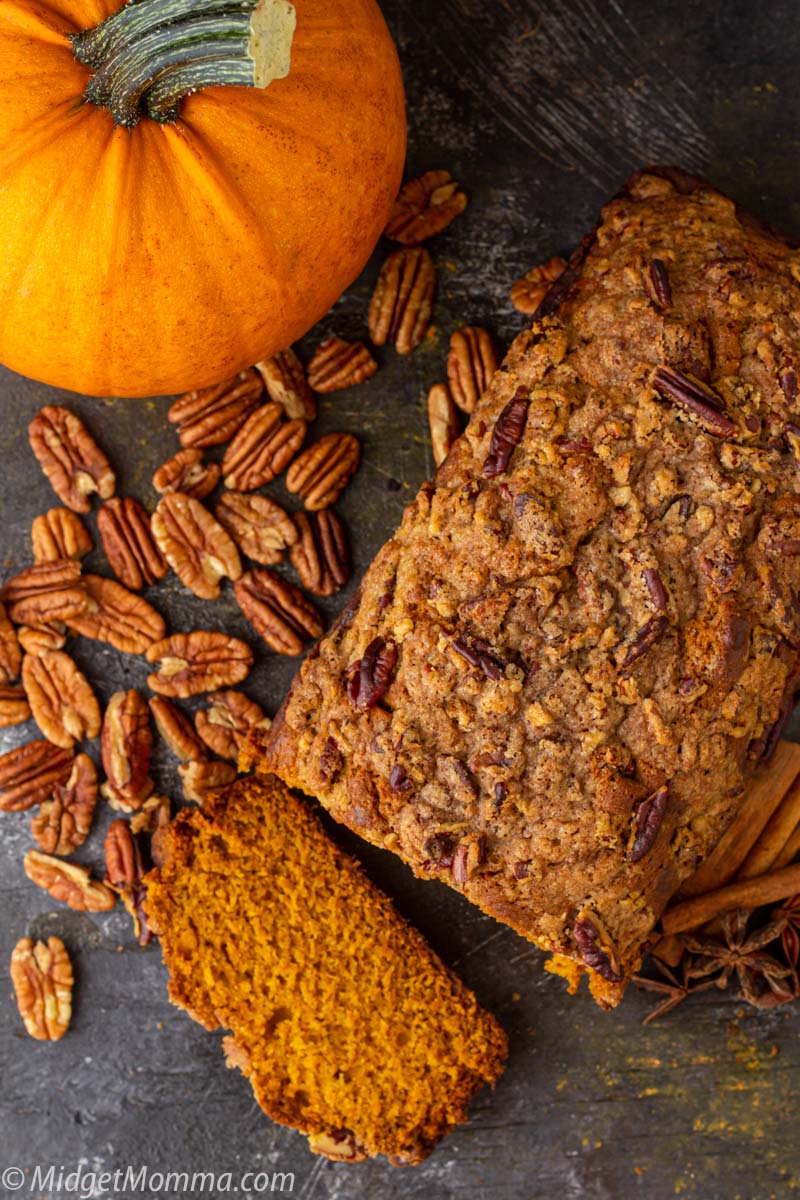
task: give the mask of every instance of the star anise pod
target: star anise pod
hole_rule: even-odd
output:
[[[788,964],[796,973],[800,964],[800,894],[786,901],[781,907],[774,910],[771,915],[772,921],[782,924],[781,935],[782,949]]]
[[[722,919],[722,936],[684,936],[684,945],[695,958],[688,970],[691,978],[710,978],[721,989],[726,988],[735,973],[741,988],[740,998],[757,1007],[768,1008],[795,999],[794,972],[771,954],[764,952],[764,947],[780,939],[783,927],[783,921],[773,921],[748,934],[748,928],[753,914],[744,909],[728,914]]]
[[[634,982],[640,987],[663,996],[662,1000],[644,1019],[643,1024],[649,1024],[673,1009],[691,994],[705,991],[714,986],[715,980],[711,979],[694,983],[691,972],[692,958],[685,953],[680,964],[680,971],[679,975],[657,957],[653,957],[653,965],[663,978],[650,978],[642,976],[634,976]]]

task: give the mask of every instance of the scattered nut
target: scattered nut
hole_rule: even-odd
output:
[[[253,413],[226,450],[222,465],[223,480],[226,488],[249,492],[273,481],[290,463],[303,443],[308,423],[302,419],[283,421],[284,410],[280,404],[270,403],[264,405]]]
[[[523,277],[514,284],[511,290],[511,302],[521,312],[529,315],[535,313],[553,282],[557,280],[566,268],[567,264],[563,258],[554,257],[544,263],[533,268]]]
[[[53,508],[46,513],[37,517],[32,524],[32,546],[34,559],[37,564],[66,559],[78,560],[91,551],[92,543],[90,536],[79,516],[67,508]]]
[[[493,339],[486,330],[476,326],[466,326],[454,333],[450,340],[450,350],[447,365],[447,372],[452,398],[464,413],[472,413],[498,367],[498,359]]]
[[[186,801],[202,804],[211,792],[228,785],[236,778],[236,769],[229,762],[202,760],[181,764],[178,770],[182,783],[183,795]]]
[[[152,794],[143,804],[140,810],[131,816],[130,825],[133,834],[154,834],[169,823],[171,815],[171,806],[170,799],[164,795]]]
[[[68,628],[76,634],[105,642],[125,653],[142,655],[153,642],[164,636],[165,622],[158,612],[140,596],[130,591],[116,581],[93,575],[84,575],[83,580],[88,599],[85,611],[66,621]]]
[[[363,383],[378,372],[378,365],[365,345],[361,342],[353,343],[334,337],[323,342],[318,348],[309,365],[308,379],[311,387],[319,393],[330,393]]]
[[[421,247],[400,249],[389,255],[381,270],[370,305],[368,323],[371,339],[375,345],[381,346],[389,342],[394,344],[398,353],[407,354],[420,344],[429,328],[436,286],[436,273],[433,261],[428,251]]]
[[[6,582],[2,594],[11,621],[18,625],[36,625],[64,621],[80,615],[87,608],[87,592],[79,563],[72,560],[57,560],[28,567]]]
[[[235,685],[243,681],[248,675],[253,662],[253,653],[249,646],[239,639],[220,633],[205,631],[197,631],[187,634],[175,634],[156,643],[148,649],[146,656],[149,663],[161,662],[158,670],[148,677],[148,684],[155,693],[174,698],[184,698]]]
[[[51,798],[42,803],[31,824],[32,835],[44,853],[62,856],[69,855],[86,840],[91,829],[98,792],[97,770],[92,759],[82,752],[75,757],[69,777],[63,784],[58,783],[53,787]]]
[[[386,236],[405,245],[417,244],[444,230],[467,207],[467,198],[446,169],[428,172],[404,185],[397,198],[385,230]]]
[[[134,591],[154,584],[167,573],[167,565],[153,540],[148,513],[139,501],[131,497],[121,498],[117,497],[102,505],[97,516],[97,526],[110,567],[120,583]]]
[[[159,696],[150,698],[149,705],[158,733],[175,756],[182,762],[198,760],[206,757],[206,747],[198,737],[190,719],[168,699]]]
[[[252,729],[269,729],[271,722],[257,703],[242,693],[234,690],[226,690],[215,693],[208,697],[208,708],[197,713],[195,719],[197,733],[208,748],[220,757],[236,763],[240,752]]]
[[[315,607],[298,588],[266,569],[255,569],[244,574],[234,588],[236,599],[245,616],[262,639],[278,653],[296,656],[302,653],[307,642],[320,636],[324,626]]]
[[[80,419],[66,407],[50,405],[41,410],[29,425],[29,438],[32,450],[61,502],[76,513],[88,513],[91,509],[90,495],[96,492],[101,499],[110,499],[114,494],[116,480],[108,461]]]
[[[18,1008],[27,1032],[32,1038],[43,1041],[56,1041],[61,1039],[69,1028],[72,1012],[73,971],[67,951],[62,941],[55,937],[50,937],[47,942],[39,941],[35,943],[29,938],[20,939],[13,950],[10,965],[10,972],[15,991]]]
[[[153,488],[160,493],[179,492],[201,501],[212,492],[221,478],[221,469],[218,463],[205,462],[202,451],[198,449],[188,448],[180,451],[157,470],[152,477]]]
[[[198,597],[211,600],[220,598],[220,579],[226,576],[232,580],[240,578],[242,568],[238,550],[226,531],[199,501],[179,493],[167,493],[160,501],[153,515],[152,528],[157,545],[183,584]]]
[[[19,677],[21,668],[22,654],[16,630],[7,615],[4,605],[0,602],[0,683],[10,683]]]
[[[432,453],[436,466],[441,466],[461,432],[461,424],[457,408],[453,401],[448,387],[444,384],[436,384],[429,391],[427,404]]]
[[[313,421],[317,415],[317,405],[301,363],[294,351],[290,348],[281,352],[269,359],[256,364],[256,368],[262,377],[271,400],[282,405],[287,418]]]
[[[232,537],[242,554],[263,565],[273,565],[280,561],[286,548],[294,544],[298,535],[291,517],[277,504],[262,495],[248,495],[234,490],[223,493],[216,510],[216,518]]]
[[[218,385],[190,392],[173,403],[167,414],[169,422],[177,425],[182,447],[203,449],[228,442],[260,402],[263,391],[263,381],[255,370],[248,369]]]
[[[60,651],[47,651],[37,657],[25,656],[22,667],[22,679],[34,719],[47,739],[62,748],[71,749],[77,741],[89,740],[100,734],[101,716],[98,701],[88,681],[67,653]]]
[[[139,800],[144,800],[148,782],[153,740],[149,722],[149,710],[144,697],[135,689],[115,693],[108,703],[103,721],[101,746],[104,771],[118,801],[129,802],[131,808],[139,807]],[[147,795],[152,792],[152,784]]]
[[[330,596],[346,585],[350,575],[348,551],[344,529],[338,517],[332,510],[326,509],[319,512],[299,513],[293,517],[299,537],[290,550],[290,558],[305,588],[317,595]]]
[[[28,703],[24,687],[20,685],[8,685],[0,684],[0,729],[22,724],[31,717],[31,710]]]
[[[50,650],[61,650],[66,644],[66,626],[62,623],[58,622],[53,625],[36,625],[32,626],[22,625],[17,632],[20,646],[25,653],[32,657],[37,657]]]
[[[49,856],[38,851],[32,850],[25,855],[23,862],[25,873],[32,882],[47,892],[52,898],[65,904],[77,911],[101,912],[111,910],[115,903],[115,896],[112,890],[102,883],[91,878],[90,872],[87,868]]]
[[[72,752],[57,747],[45,740],[39,739],[16,748],[0,756],[0,811],[15,812],[26,810],[49,798],[56,786],[67,781],[71,773],[73,758]]]
[[[293,463],[286,475],[286,487],[292,493],[299,493],[306,508],[312,512],[332,506],[337,500],[359,467],[361,451],[359,441],[350,434],[330,433],[306,449]]]

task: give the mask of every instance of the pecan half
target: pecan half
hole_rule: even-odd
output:
[[[244,574],[234,587],[235,596],[243,613],[262,639],[278,653],[294,656],[301,655],[308,641],[320,636],[323,630],[322,621],[315,607],[298,588],[266,569],[254,569]]]
[[[195,719],[197,733],[208,748],[221,757],[236,763],[249,734],[254,729],[268,730],[272,723],[257,703],[242,693],[234,690],[226,690],[215,693],[208,698],[208,708],[197,713]]]
[[[450,644],[459,656],[466,660],[470,665],[480,668],[486,677],[492,680],[498,680],[504,678],[507,664],[500,656],[496,654],[486,642],[477,639],[469,640],[452,638]]]
[[[261,375],[270,399],[282,406],[287,418],[313,421],[317,415],[317,404],[306,377],[304,369],[294,350],[289,348],[255,365]]]
[[[253,653],[249,646],[239,639],[220,633],[205,631],[196,631],[188,634],[175,634],[156,643],[148,649],[146,656],[149,663],[160,663],[159,669],[148,677],[148,684],[155,693],[173,698],[184,698],[236,685],[247,677],[253,662]]]
[[[161,494],[180,492],[201,501],[215,489],[221,477],[221,467],[216,463],[205,461],[201,449],[187,448],[181,450],[154,473],[152,480],[153,487]]]
[[[319,393],[330,393],[363,383],[378,372],[378,365],[365,345],[360,342],[352,343],[334,336],[320,344],[309,365],[308,379],[311,387]]]
[[[156,582],[167,573],[167,565],[153,539],[148,513],[139,501],[130,497],[112,499],[101,506],[97,516],[97,526],[106,556],[112,571],[121,583],[132,590],[137,591]]]
[[[307,510],[316,511],[329,507],[335,503],[357,470],[360,462],[361,451],[359,442],[353,435],[341,433],[330,433],[306,449],[294,462],[287,473],[286,486],[291,493],[299,493]]]
[[[153,742],[147,703],[141,693],[134,689],[115,693],[110,699],[103,719],[101,744],[103,768],[116,797],[121,800],[132,802],[130,807],[138,807],[148,781]]]
[[[303,418],[284,422],[282,405],[270,402],[258,409],[248,420],[238,433],[226,451],[222,465],[223,482],[227,488],[248,492],[270,483],[289,465],[301,446],[306,434],[307,423]]]
[[[628,667],[649,652],[652,647],[665,633],[669,625],[668,617],[662,613],[659,613],[648,620],[643,627],[639,629],[625,651],[622,663],[623,669]]]
[[[154,936],[147,924],[144,903],[146,896],[146,888],[144,884],[145,866],[139,839],[128,822],[123,819],[117,819],[111,823],[107,832],[104,845],[106,866],[105,881],[121,898],[126,909],[133,921],[136,938],[140,945],[147,945]]]
[[[21,668],[22,654],[17,633],[12,623],[9,619],[4,605],[0,602],[0,683],[10,683],[19,677]]]
[[[59,1041],[69,1029],[72,1012],[72,992],[74,980],[71,962],[63,942],[58,937],[49,937],[47,943],[40,941],[35,943],[29,938],[19,939],[12,953],[10,968],[18,1009],[27,1033],[34,1039],[44,1041]]]
[[[486,329],[475,326],[467,326],[453,333],[450,340],[450,349],[447,364],[447,373],[452,398],[464,413],[472,413],[498,367],[498,359],[493,339]]]
[[[149,707],[159,734],[173,754],[182,762],[198,760],[206,757],[206,747],[198,736],[190,718],[165,697],[152,697],[149,701]]]
[[[669,794],[667,786],[663,786],[639,802],[635,809],[632,836],[632,844],[626,856],[627,861],[635,863],[644,858],[654,844],[665,813]]]
[[[52,788],[52,797],[42,803],[31,824],[32,835],[44,853],[65,856],[70,854],[85,841],[91,829],[98,792],[97,770],[92,759],[82,752],[75,757],[69,777],[63,784],[58,783]]]
[[[72,768],[73,756],[71,752],[57,747],[45,740],[39,739],[16,748],[0,756],[0,811],[24,811],[49,798],[54,788],[68,780]]]
[[[436,384],[429,391],[427,403],[428,417],[432,452],[435,464],[439,466],[443,463],[462,431],[459,413],[446,384]]]
[[[66,626],[61,623],[50,625],[21,626],[17,632],[20,646],[25,653],[33,657],[37,657],[49,650],[61,650],[66,644]]]
[[[31,533],[34,562],[38,564],[59,560],[70,559],[78,560],[91,551],[92,543],[90,536],[79,516],[67,508],[56,507],[34,519]]]
[[[304,587],[315,594],[322,596],[330,596],[342,588],[347,582],[350,576],[348,549],[343,526],[336,514],[329,509],[318,512],[300,513],[293,516],[299,538],[291,548],[290,559],[298,574]]]
[[[688,414],[696,419],[703,429],[714,437],[728,438],[736,432],[736,425],[725,412],[723,401],[718,394],[695,378],[669,367],[659,367],[654,372],[652,378],[652,387],[660,397],[672,402]]]
[[[97,736],[101,726],[101,716],[98,701],[88,681],[68,654],[61,651],[47,651],[38,657],[25,656],[22,667],[22,679],[34,719],[45,736],[52,743],[65,749],[71,749],[77,741],[89,740]]]
[[[361,711],[365,711],[377,705],[389,687],[398,658],[397,646],[380,637],[376,637],[368,645],[362,658],[349,668],[348,697],[353,707]]]
[[[308,1136],[309,1147],[314,1153],[336,1162],[348,1162],[352,1163],[364,1161],[370,1156],[367,1148],[356,1136],[351,1130],[342,1128],[327,1132],[313,1133]]]
[[[76,634],[105,642],[124,653],[141,654],[155,641],[163,637],[166,624],[159,613],[140,596],[130,591],[116,581],[93,575],[84,575],[83,580],[88,598],[85,612],[66,621],[68,628]]]
[[[182,447],[203,449],[229,441],[260,402],[263,391],[263,381],[256,371],[250,368],[215,386],[192,391],[173,403],[167,414],[169,422],[177,426]]]
[[[371,301],[368,317],[368,327],[373,344],[381,346],[391,342],[400,354],[408,354],[423,341],[430,324],[436,287],[436,270],[430,254],[422,246],[394,251],[384,262]]]
[[[226,531],[199,501],[179,493],[170,493],[162,497],[152,517],[152,530],[158,547],[183,584],[198,597],[211,600],[220,598],[220,580],[226,576],[232,580],[240,578],[242,568],[238,550]]]
[[[622,978],[616,949],[600,920],[595,914],[584,911],[578,915],[573,928],[573,935],[578,950],[587,966],[609,982],[619,982]]]
[[[522,313],[530,315],[536,312],[550,287],[563,273],[567,265],[564,259],[556,256],[529,271],[511,287],[511,301],[515,308]]]
[[[220,761],[201,760],[181,764],[177,770],[181,779],[184,800],[202,805],[210,793],[227,786],[236,778],[236,768],[229,763]]]
[[[144,874],[142,855],[137,841],[133,835],[129,823],[124,819],[118,818],[111,823],[107,831],[104,842],[105,864],[105,881],[117,891],[141,882]]]
[[[56,560],[27,568],[6,582],[2,594],[10,618],[16,625],[35,625],[67,620],[85,611],[87,604],[85,581],[81,577],[81,568],[78,562],[71,560]]]
[[[99,881],[92,879],[88,868],[52,857],[32,849],[24,856],[23,865],[26,874],[33,883],[47,892],[54,899],[64,903],[76,911],[98,912],[109,911],[114,907],[116,897],[112,890]]]
[[[32,450],[49,481],[62,503],[75,512],[88,513],[91,509],[90,495],[96,492],[101,499],[110,499],[114,494],[116,482],[108,460],[77,416],[65,407],[51,405],[42,409],[29,425],[29,438]]]
[[[483,466],[483,474],[485,478],[493,478],[504,473],[507,469],[514,451],[520,441],[526,425],[529,402],[529,398],[525,389],[520,388],[502,411],[495,425],[490,444],[489,452]]]
[[[668,270],[662,259],[654,258],[646,267],[643,277],[644,289],[648,297],[656,307],[663,310],[672,306],[672,296],[670,280]]]
[[[297,541],[298,535],[292,518],[276,503],[264,496],[250,495],[235,491],[223,493],[216,510],[216,518],[232,537],[241,552],[254,561],[264,565],[273,565],[281,560],[286,549]]]
[[[432,170],[406,183],[401,190],[395,202],[385,230],[386,236],[405,245],[418,244],[444,230],[467,207],[467,198],[447,170]]]
[[[169,797],[157,794],[153,794],[145,800],[140,810],[130,817],[130,827],[133,834],[154,834],[158,830],[163,828],[169,823],[171,815],[171,803]]]
[[[0,684],[0,729],[18,725],[23,723],[32,717],[31,710],[26,695],[24,687],[20,685]]]

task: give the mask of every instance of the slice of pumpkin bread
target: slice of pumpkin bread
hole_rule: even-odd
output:
[[[336,1159],[354,1161],[384,1153],[396,1166],[420,1162],[452,1127],[467,1119],[466,1107],[475,1090],[499,1077],[507,1048],[504,1032],[353,861],[331,841],[312,812],[273,778],[239,780],[200,809],[184,812],[159,837],[160,866],[147,877],[147,916],[160,938],[170,975],[169,996],[207,1029],[230,1028],[225,1044],[228,1063],[247,1074],[259,1104],[271,1118],[306,1133],[312,1150]]]

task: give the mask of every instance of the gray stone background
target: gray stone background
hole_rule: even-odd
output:
[[[509,1065],[494,1094],[481,1093],[472,1108],[472,1124],[453,1135],[420,1168],[395,1171],[378,1161],[349,1168],[312,1157],[302,1138],[265,1120],[240,1075],[224,1068],[217,1035],[207,1034],[168,1004],[159,950],[137,948],[124,912],[94,919],[55,905],[24,878],[20,860],[30,844],[29,815],[0,815],[0,1164],[30,1171],[37,1163],[110,1170],[131,1164],[158,1171],[291,1171],[301,1200],[470,1200],[488,1195],[504,1200],[700,1197],[704,1200],[765,1200],[793,1196],[800,1183],[796,1112],[800,1093],[800,1009],[756,1015],[732,995],[705,994],[650,1028],[640,1025],[653,1000],[631,990],[620,1010],[603,1015],[584,994],[569,1000],[562,982],[542,972],[539,952],[440,885],[418,882],[392,857],[357,845],[370,871],[502,1022],[512,1042]],[[369,384],[324,401],[318,430],[349,429],[364,440],[364,466],[340,507],[351,531],[357,575],[361,573],[432,466],[423,409],[425,389],[442,376],[448,336],[462,322],[486,324],[506,345],[524,322],[508,303],[509,286],[528,266],[572,247],[629,171],[649,161],[671,161],[703,174],[761,215],[800,235],[797,189],[800,26],[791,0],[438,0],[383,0],[406,70],[410,123],[409,172],[449,167],[471,196],[467,213],[431,245],[440,275],[435,334],[407,361],[379,351],[382,370]],[[67,395],[0,371],[0,500],[4,531],[2,579],[28,562],[30,521],[54,500],[27,447],[26,424],[41,404],[64,399],[86,419],[117,467],[120,492],[155,503],[149,477],[176,444],[164,417],[169,402],[100,402]],[[22,1032],[5,966],[14,943],[23,934],[63,936],[73,955],[78,978],[73,1029],[56,1047],[34,1043]],[[230,594],[215,608],[186,596],[172,579],[151,591],[173,630],[208,624],[247,634]],[[323,334],[363,337],[369,295],[386,247],[381,246],[363,276],[300,348],[306,356]],[[144,664],[87,642],[70,647],[105,701],[118,688],[145,684]],[[263,652],[249,690],[272,712],[280,702],[296,664]],[[105,813],[78,858],[100,864]],[[172,764],[159,762],[159,783],[177,795]],[[33,735],[33,728],[0,734],[3,750]],[[332,615],[350,592],[322,606]]]

